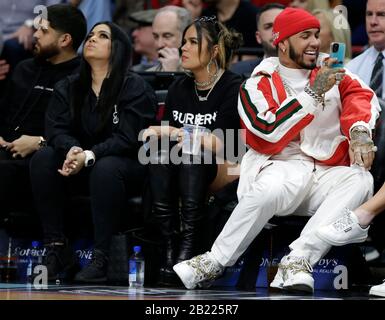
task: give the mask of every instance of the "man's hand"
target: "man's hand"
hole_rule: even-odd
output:
[[[62,175],[66,177],[77,174],[84,167],[85,161],[85,154],[81,148],[77,147],[72,147],[67,154],[66,159],[63,164],[62,168],[57,171]]]
[[[10,68],[9,64],[7,64],[6,60],[0,60],[0,80],[4,80],[6,77],[7,73],[8,73]]]
[[[10,143],[4,140],[3,137],[0,136],[0,148],[7,148],[10,144]]]
[[[343,68],[331,68],[331,65],[337,61],[337,59],[330,58],[325,61],[325,65],[320,68],[316,76],[314,83],[310,87],[317,95],[321,96],[332,88],[337,82],[341,81],[344,75],[345,71]]]
[[[159,61],[160,61],[162,65],[163,71],[170,71],[168,72],[177,71],[179,68],[180,63],[179,50],[176,48],[172,48],[164,47],[158,51],[159,57]]]
[[[352,129],[351,134],[351,138],[349,152],[350,159],[352,164],[356,164],[368,170],[370,169],[374,159],[376,149],[367,129],[362,126],[357,126]]]
[[[33,36],[34,31],[33,28],[28,27],[24,25],[17,30],[17,31],[10,35],[7,39],[10,39],[17,38],[19,43],[23,45],[25,50],[32,50]]]
[[[37,136],[33,136],[23,135],[21,137],[15,140],[11,143],[8,145],[7,149],[11,152],[13,157],[15,158],[20,157],[24,158],[28,155],[31,154],[36,151],[40,148],[39,143],[41,138]]]

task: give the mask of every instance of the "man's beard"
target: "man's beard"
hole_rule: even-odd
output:
[[[278,48],[273,46],[268,42],[267,41],[263,41],[262,40],[261,45],[264,51],[264,55],[266,55],[266,57],[277,57],[278,55]]]
[[[60,52],[60,50],[57,45],[53,44],[48,45],[50,46],[42,47],[40,45],[38,50],[35,43],[35,47],[33,52],[36,59],[44,61],[49,59],[59,54]]]
[[[289,49],[289,56],[291,60],[292,60],[298,65],[305,69],[311,70],[315,68],[317,64],[317,59],[316,60],[315,62],[307,64],[304,62],[303,55],[296,52],[294,48],[290,42]],[[318,58],[318,52],[317,54],[317,58]]]

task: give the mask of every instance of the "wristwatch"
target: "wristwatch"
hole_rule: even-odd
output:
[[[40,140],[38,144],[39,146],[39,148],[43,148],[43,147],[47,146],[47,141],[43,138],[45,137],[40,136]]]
[[[86,150],[84,151],[85,155],[85,167],[89,167],[94,165],[95,161],[95,156],[93,152],[89,150]]]

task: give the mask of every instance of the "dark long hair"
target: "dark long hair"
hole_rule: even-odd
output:
[[[108,75],[103,81],[96,110],[101,114],[101,124],[97,129],[98,133],[102,131],[110,120],[110,116],[118,99],[124,80],[125,75],[131,59],[131,43],[126,33],[119,27],[115,24],[105,20],[94,25],[91,30],[92,30],[98,25],[103,24],[108,25],[111,30],[111,52],[109,60],[109,70]],[[83,57],[80,67],[78,80],[74,84],[72,88],[71,98],[71,112],[76,126],[81,125],[81,118],[82,112],[87,102],[86,100],[92,86],[91,67],[87,61]]]

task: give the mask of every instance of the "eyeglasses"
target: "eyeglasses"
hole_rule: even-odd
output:
[[[214,15],[210,16],[211,17],[207,16],[203,16],[196,19],[195,20],[194,22],[213,22],[213,23],[217,22],[217,17]]]

